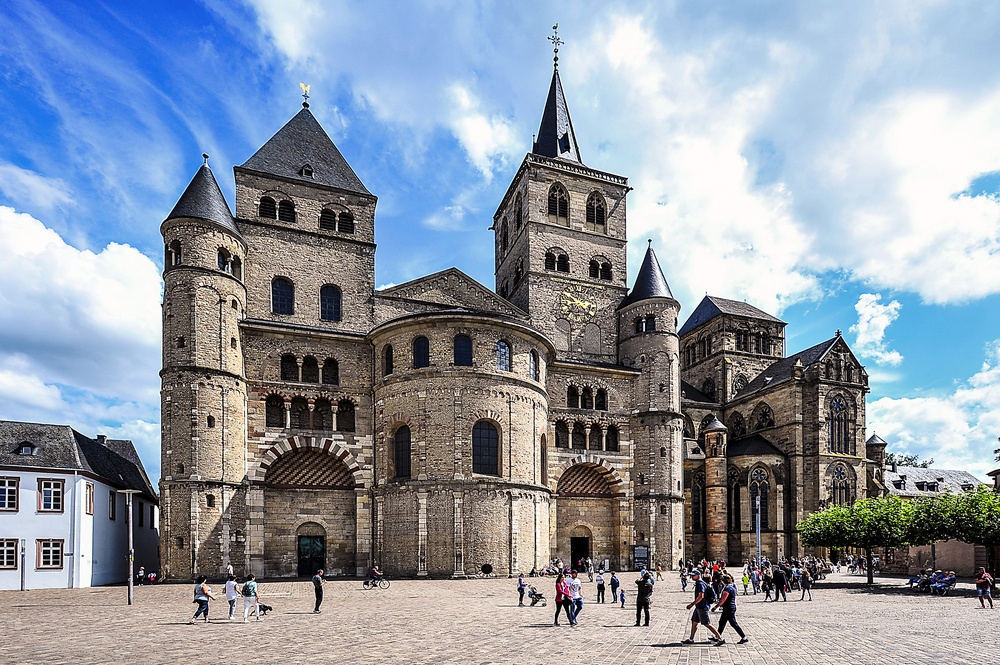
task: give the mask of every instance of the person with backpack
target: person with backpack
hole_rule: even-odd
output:
[[[723,633],[727,624],[731,624],[741,639],[737,644],[744,644],[749,641],[744,632],[737,622],[735,617],[736,609],[736,589],[733,579],[729,574],[723,576],[723,588],[721,596],[711,611],[716,612],[721,606],[722,612],[719,622],[719,636]],[[716,642],[716,646],[724,645],[725,641],[723,638]]]
[[[699,624],[704,625],[712,635],[708,640],[723,643],[721,636],[712,625],[709,612],[712,603],[716,601],[715,591],[701,579],[701,572],[696,568],[690,575],[694,584],[694,600],[686,606],[687,610],[694,609],[691,619],[691,629],[689,639],[682,640],[682,644],[693,644],[695,635]]]
[[[241,594],[244,598],[244,602],[243,623],[247,622],[251,607],[255,608],[256,620],[261,621],[259,602],[259,593],[257,583],[253,574],[248,574],[246,581],[241,590]]]

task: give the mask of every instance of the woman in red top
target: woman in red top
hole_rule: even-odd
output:
[[[985,604],[984,599],[989,601],[990,608],[993,609],[993,602],[991,594],[993,583],[993,579],[991,575],[987,573],[984,567],[979,567],[975,579],[978,597],[982,608],[985,608]]]
[[[554,619],[554,625],[559,625],[559,615],[561,609],[565,609],[567,620],[572,623],[571,605],[572,603],[570,590],[565,581],[565,576],[560,573],[556,579],[555,590],[555,601],[556,609]]]

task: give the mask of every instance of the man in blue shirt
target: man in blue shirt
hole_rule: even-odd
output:
[[[718,631],[711,625],[710,614],[710,601],[707,596],[708,586],[702,581],[700,571],[696,568],[690,575],[694,583],[694,601],[685,607],[689,609],[695,608],[691,618],[691,629],[689,638],[682,641],[683,644],[693,644],[695,634],[699,624],[704,625],[713,635],[709,640],[717,640],[719,645],[724,643]]]

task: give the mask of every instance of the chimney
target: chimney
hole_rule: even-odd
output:
[[[101,445],[106,445],[107,441],[107,436],[103,434],[99,434],[96,438],[97,438],[97,442]]]

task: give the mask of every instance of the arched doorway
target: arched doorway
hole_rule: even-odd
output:
[[[578,560],[591,557],[597,566],[607,560],[612,567],[617,567],[623,562],[619,534],[622,518],[620,514],[620,485],[609,470],[595,463],[579,463],[568,468],[559,479],[556,492],[556,555],[576,568]]]
[[[297,531],[297,554],[298,558],[297,573],[298,577],[309,577],[315,574],[318,570],[326,568],[326,533],[322,526],[311,521],[300,526]]]

